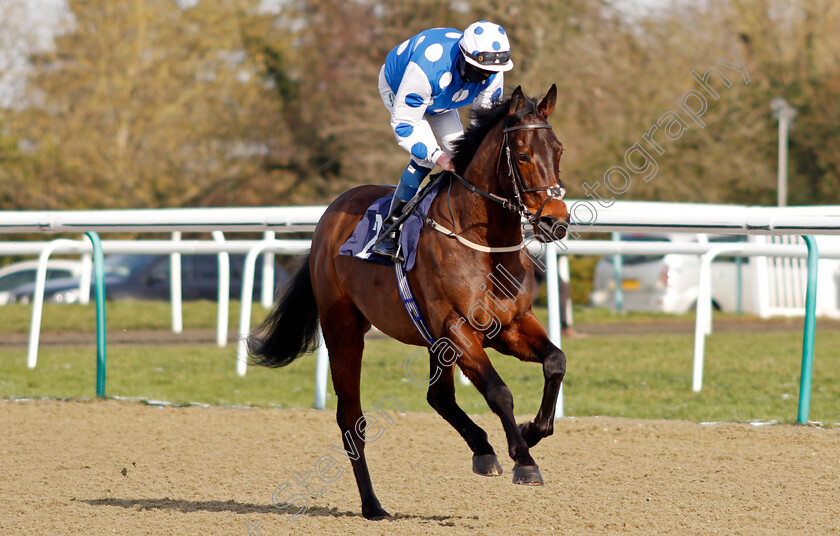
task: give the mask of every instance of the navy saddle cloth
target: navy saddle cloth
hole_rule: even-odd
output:
[[[339,254],[350,256],[363,260],[391,266],[395,263],[391,259],[375,254],[371,250],[379,231],[387,217],[393,194],[377,200],[367,209],[363,217],[357,225],[352,235],[339,249]],[[429,186],[430,190],[416,207],[412,215],[403,223],[400,241],[405,270],[409,271],[414,267],[419,236],[422,229],[430,206],[440,189],[441,181]]]

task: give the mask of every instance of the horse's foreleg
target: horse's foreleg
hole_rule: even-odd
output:
[[[324,328],[324,337],[329,353],[330,366],[333,383],[337,398],[337,421],[341,431],[345,452],[351,462],[361,499],[363,516],[368,519],[389,519],[390,515],[382,507],[374,492],[364,452],[366,421],[361,408],[360,395],[360,384],[361,364],[364,342],[364,320],[359,311],[351,303],[346,305],[338,304],[331,308],[327,315],[322,316],[320,325]]]
[[[443,364],[440,355],[430,351],[430,357],[431,369],[430,378],[436,378],[429,386],[427,394],[427,401],[464,439],[473,453],[473,471],[478,474],[486,476],[497,476],[502,474],[502,468],[491,445],[488,441],[486,432],[472,421],[458,405],[455,398],[454,374],[454,368],[451,364],[447,366]]]
[[[564,352],[549,342],[541,354],[543,358],[542,365],[544,377],[544,389],[541,404],[534,421],[525,423],[519,427],[523,438],[531,448],[543,438],[552,434],[555,411],[561,385],[565,374],[566,360]]]
[[[502,352],[513,355],[524,361],[539,362],[543,365],[544,387],[541,404],[534,421],[521,424],[519,429],[523,438],[529,447],[533,447],[543,438],[552,434],[555,409],[560,389],[566,370],[566,358],[564,352],[551,343],[544,329],[535,316],[530,312],[520,320],[516,328],[503,332],[501,339],[505,345],[496,348]]]
[[[513,410],[514,406],[512,393],[491,364],[486,352],[481,348],[467,352],[460,356],[457,362],[464,373],[485,398],[490,408],[500,419],[507,438],[509,454],[515,463],[513,474],[514,484],[541,485],[543,481],[538,467],[530,454],[529,449],[516,425]]]

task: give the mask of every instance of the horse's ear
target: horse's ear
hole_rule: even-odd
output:
[[[538,112],[547,117],[551,115],[555,109],[557,95],[557,91],[556,84],[552,84],[551,88],[539,104],[538,107]]]
[[[517,88],[513,92],[510,99],[508,114],[510,116],[514,115],[518,111],[525,105],[526,99],[521,89],[521,86],[517,86]]]

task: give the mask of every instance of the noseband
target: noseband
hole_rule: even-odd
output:
[[[497,175],[500,174],[501,163],[504,155],[508,168],[508,173],[513,189],[513,198],[504,198],[482,190],[476,187],[457,174],[452,173],[467,189],[500,204],[507,209],[516,212],[535,228],[543,210],[548,203],[554,200],[562,200],[565,196],[566,192],[564,188],[558,184],[531,188],[525,188],[519,168],[513,163],[511,141],[509,133],[521,130],[552,129],[548,123],[509,126],[503,130],[504,137],[497,162]],[[547,192],[547,198],[535,213],[530,212],[522,198],[524,193]]]

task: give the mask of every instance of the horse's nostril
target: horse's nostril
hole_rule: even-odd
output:
[[[566,231],[568,226],[567,222],[561,220],[550,216],[542,216],[539,221],[539,228],[543,237],[549,241],[555,241],[564,238],[566,235]]]

